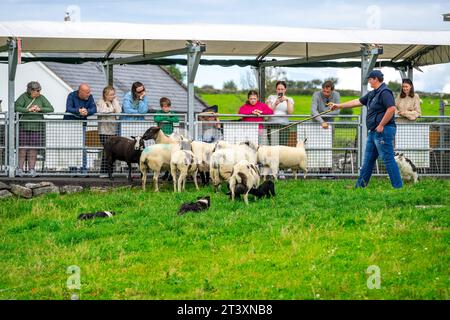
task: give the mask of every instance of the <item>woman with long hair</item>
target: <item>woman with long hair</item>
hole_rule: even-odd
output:
[[[398,117],[397,121],[402,122],[407,122],[414,121],[421,116],[420,99],[419,95],[414,91],[414,87],[413,82],[409,79],[403,79],[402,84],[401,93],[397,97],[395,101],[396,103],[396,114],[399,118]]]

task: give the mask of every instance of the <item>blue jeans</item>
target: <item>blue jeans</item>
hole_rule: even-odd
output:
[[[394,139],[396,132],[396,127],[392,126],[385,126],[382,133],[378,133],[375,131],[369,131],[367,141],[364,157],[363,166],[361,169],[360,175],[355,187],[366,187],[369,183],[376,160],[380,156],[384,163],[392,185],[395,188],[401,188],[403,184],[398,166],[394,158]]]

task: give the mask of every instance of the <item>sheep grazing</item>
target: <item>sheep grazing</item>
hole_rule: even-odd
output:
[[[262,165],[262,171],[263,179],[266,180],[267,175],[272,175],[276,181],[279,169],[292,169],[296,180],[297,178],[297,174],[300,169],[304,172],[304,178],[306,178],[307,170],[307,157],[304,145],[307,139],[303,141],[298,142],[297,147],[279,146],[259,146],[257,153],[258,163]]]
[[[113,180],[112,171],[113,165],[116,160],[125,161],[128,166],[128,180],[131,184],[132,181],[131,172],[131,163],[139,163],[140,158],[141,154],[145,147],[144,140],[140,137],[133,137],[130,139],[123,137],[117,137],[115,136],[108,139],[105,143],[104,148],[106,159],[107,159],[109,180]]]
[[[256,165],[256,147],[253,143],[249,142],[244,142],[237,145],[230,145],[226,148],[214,151],[211,157],[210,164],[210,170],[211,178],[216,192],[220,189],[221,179],[228,180],[232,173],[233,168],[235,164],[242,160],[246,160],[250,163]]]
[[[413,163],[411,160],[406,157],[405,157],[403,153],[395,153],[395,157],[394,158],[399,168],[402,179],[406,181],[411,181],[411,180],[415,183],[419,182],[418,181],[418,173],[417,168]]]
[[[247,190],[243,195],[245,203],[248,205],[248,195],[249,191],[253,188],[257,188],[260,182],[259,171],[256,165],[251,163],[246,160],[240,160],[237,164],[233,166],[233,170],[231,175],[229,179],[229,188],[231,192],[231,199],[234,200],[235,196],[236,185],[240,183],[244,185]]]
[[[173,133],[169,136],[165,135],[163,131],[162,131],[160,127],[152,127],[148,129],[147,129],[143,136],[142,135],[142,139],[147,140],[153,139],[154,140],[156,144],[168,144],[176,142],[180,140],[183,137],[175,133]]]
[[[192,175],[196,189],[199,190],[197,182],[198,162],[193,152],[189,150],[185,150],[186,149],[181,146],[184,150],[181,150],[173,151],[171,155],[170,166],[171,172],[173,179],[174,192],[180,192],[185,189],[185,186],[187,175]],[[177,188],[177,174],[179,171],[178,186],[178,191]]]

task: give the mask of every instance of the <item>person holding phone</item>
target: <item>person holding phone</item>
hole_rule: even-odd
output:
[[[278,145],[288,145],[288,138],[290,130],[295,130],[295,127],[293,127],[280,131],[275,134],[271,135],[270,131],[274,130],[279,129],[289,124],[289,118],[286,116],[293,113],[294,109],[294,101],[291,97],[286,96],[287,86],[285,81],[276,81],[276,95],[270,95],[266,100],[267,106],[273,110],[274,117],[270,117],[268,121],[271,125],[268,125],[268,136],[269,144]]]

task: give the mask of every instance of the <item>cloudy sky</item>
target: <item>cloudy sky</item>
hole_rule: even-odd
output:
[[[80,9],[79,20],[84,21],[107,21],[141,23],[206,23],[235,24],[322,28],[374,28],[404,30],[450,30],[450,22],[443,22],[442,13],[450,13],[450,1],[431,0],[431,1],[404,0],[388,1],[351,1],[347,0],[327,1],[260,0],[256,2],[252,1],[222,0],[152,0],[148,1],[138,0],[129,1],[121,0],[88,1],[84,0],[52,1],[48,0],[0,0],[0,21],[15,20],[35,20],[62,21],[67,8],[75,5]],[[290,79],[300,80],[321,79],[331,76],[339,78],[338,88],[360,89],[360,69],[331,69],[287,68],[287,74]],[[415,86],[420,90],[442,92],[450,92],[450,63],[423,68],[424,73],[416,72],[414,76]],[[239,85],[249,68],[230,67],[228,68],[200,66],[196,80],[197,85],[211,84],[218,88],[222,87],[224,81],[232,79]],[[398,72],[392,69],[384,69],[386,81],[401,80]]]

